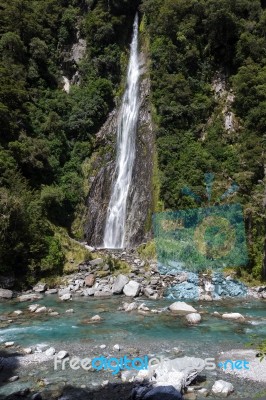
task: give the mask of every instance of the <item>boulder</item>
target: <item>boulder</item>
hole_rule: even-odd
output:
[[[64,296],[62,295],[69,294],[71,292],[71,288],[69,286],[62,289],[59,289],[58,294],[59,297]]]
[[[93,316],[90,320],[94,322],[98,322],[102,321],[102,318],[98,315],[94,315],[96,316]]]
[[[32,349],[30,348],[23,348],[23,352],[28,355],[32,353]]]
[[[34,312],[41,306],[37,304],[33,304],[29,306],[28,309],[30,312]]]
[[[225,319],[232,320],[236,320],[245,321],[245,319],[243,315],[239,313],[224,313],[223,315],[222,313],[222,318]]]
[[[212,387],[212,392],[215,394],[221,394],[227,396],[234,391],[234,388],[232,384],[228,382],[221,380],[217,380]]]
[[[97,266],[103,264],[103,262],[104,262],[102,258],[95,258],[97,259],[90,260],[89,263],[91,266]]]
[[[43,307],[40,307],[35,310],[35,313],[42,313],[47,311],[47,309],[44,305]]]
[[[12,341],[8,342],[5,342],[5,347],[10,347],[14,346],[14,342],[10,342]]]
[[[170,311],[178,313],[197,313],[197,310],[195,309],[191,306],[184,302],[175,302],[169,306]]]
[[[136,302],[128,303],[125,302],[123,306],[124,311],[129,312],[134,310],[138,308],[138,304]]]
[[[45,293],[46,294],[56,294],[58,291],[58,289],[54,288],[52,289],[47,289]]]
[[[154,290],[153,289],[149,287],[145,287],[144,290],[144,295],[149,298],[151,296],[154,294]]]
[[[124,286],[123,292],[126,296],[131,297],[135,297],[139,294],[140,290],[140,284],[138,282],[131,280]]]
[[[86,296],[93,296],[95,292],[95,288],[88,288],[90,289],[86,289],[83,291],[83,295]]]
[[[14,382],[18,380],[19,378],[19,376],[13,376],[9,378],[8,381],[9,382]]]
[[[156,380],[155,386],[173,386],[177,391],[181,391],[191,383],[195,379],[199,372],[203,370],[205,366],[205,362],[203,359],[191,357],[182,357],[184,358],[168,359],[164,359],[160,362],[155,365],[149,366],[147,370],[140,370],[137,375],[137,380],[148,380],[153,384],[155,378]]]
[[[41,283],[37,284],[34,288],[33,286],[33,290],[36,292],[40,292],[38,293],[44,292],[47,288],[47,284],[44,284]]]
[[[20,310],[15,310],[13,313],[13,314],[18,315],[20,315],[24,313]]]
[[[3,298],[7,299],[11,299],[13,296],[13,292],[11,290],[5,289],[1,289],[0,287],[0,299]]]
[[[97,290],[96,292],[95,290],[94,296],[97,297],[108,297],[112,296],[112,292],[110,291],[101,291]]]
[[[71,293],[66,293],[59,297],[60,298],[60,300],[65,301],[70,300],[72,297]]]
[[[128,277],[122,274],[119,274],[116,278],[113,285],[112,290],[112,291],[114,294],[118,294],[122,293],[123,290],[125,286],[128,282],[129,281]]]
[[[90,274],[86,276],[85,279],[85,286],[92,287],[94,284],[95,280],[95,276],[92,274]]]
[[[55,353],[55,349],[52,347],[51,347],[45,351],[45,354],[48,356],[53,356]]]
[[[189,324],[196,324],[200,322],[201,320],[201,315],[198,313],[190,313],[185,316],[187,317],[185,317]]]
[[[31,293],[33,294],[27,294],[19,296],[18,299],[20,302],[31,301],[35,300],[34,301],[42,299],[44,297],[41,295],[39,295],[35,293]]]
[[[63,359],[68,356],[68,352],[63,350],[61,351],[59,351],[57,355],[58,360],[59,359]]]
[[[73,309],[69,309],[64,312],[66,313],[74,313],[74,310]]]
[[[115,344],[113,347],[113,350],[118,351],[120,351],[120,347],[119,344]]]

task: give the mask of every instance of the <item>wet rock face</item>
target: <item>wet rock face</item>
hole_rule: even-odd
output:
[[[143,74],[140,83],[140,94],[139,92],[140,106],[136,142],[136,156],[131,185],[128,196],[127,211],[126,236],[126,247],[132,247],[144,241],[147,235],[146,228],[151,211],[152,205],[152,176],[153,170],[154,136],[149,99],[150,89],[150,79],[144,75],[145,68],[142,68]],[[106,150],[104,154],[99,154],[94,161],[92,168],[96,171],[90,183],[90,189],[87,200],[87,214],[85,230],[85,235],[87,242],[91,245],[99,247],[103,246],[103,238],[105,226],[107,210],[111,194],[112,187],[115,177],[116,140],[117,126],[117,121],[119,109],[115,109],[109,116],[106,122],[98,133],[97,136],[99,147]],[[142,53],[141,57],[143,65],[145,65],[145,57]]]

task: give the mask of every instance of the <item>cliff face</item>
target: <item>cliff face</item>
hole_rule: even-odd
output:
[[[139,95],[140,107],[136,143],[136,157],[133,171],[132,182],[128,197],[127,210],[126,239],[126,243],[127,247],[132,247],[142,242],[147,234],[146,230],[147,222],[150,217],[152,205],[152,178],[154,146],[154,130],[152,124],[149,96],[150,92],[150,81],[146,71],[146,60],[145,55],[141,52],[142,68],[142,72]],[[92,166],[95,173],[91,181],[90,189],[87,200],[87,222],[85,228],[85,236],[89,244],[99,247],[103,245],[103,237],[105,225],[107,209],[111,194],[112,187],[114,180],[116,149],[116,132],[119,109],[117,107],[109,116],[106,122],[98,133],[97,138],[98,142],[104,150],[104,154],[98,154],[95,159]]]

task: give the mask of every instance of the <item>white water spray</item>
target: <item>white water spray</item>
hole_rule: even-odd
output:
[[[139,108],[138,94],[140,70],[138,52],[138,17],[136,14],[133,27],[133,35],[130,52],[130,57],[127,74],[127,84],[118,118],[117,135],[117,154],[115,174],[115,179],[108,208],[104,236],[104,248],[123,248],[125,244],[126,218],[127,200],[132,177],[132,173],[135,159],[135,148],[136,132]]]

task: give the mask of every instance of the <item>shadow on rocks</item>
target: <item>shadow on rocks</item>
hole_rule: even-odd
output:
[[[23,355],[17,352],[11,353],[4,350],[0,350],[0,387],[1,387],[8,383],[9,379],[15,376],[15,372],[19,365],[19,357]],[[1,400],[1,395],[0,398]]]
[[[18,400],[22,399],[33,400],[163,400],[182,400],[182,395],[171,386],[154,388],[148,385],[141,385],[134,383],[111,383],[103,387],[96,388],[92,390],[78,388],[71,386],[67,386],[58,392],[52,392],[47,389],[42,392],[37,393],[33,393],[28,390],[24,390],[6,397],[2,399],[9,400]]]

